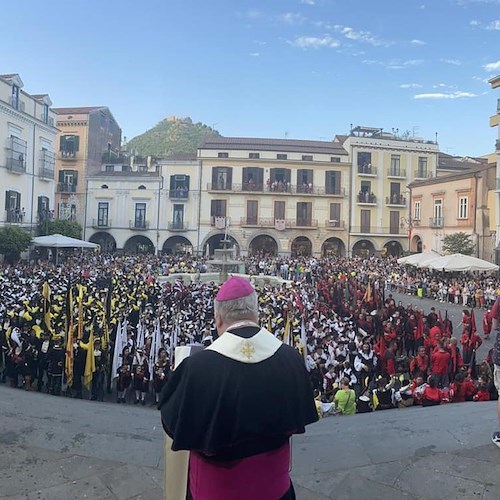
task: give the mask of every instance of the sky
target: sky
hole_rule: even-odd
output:
[[[495,113],[500,91],[491,89],[487,80],[500,74],[500,0],[263,0],[98,0],[48,1],[38,8],[35,1],[2,2],[2,42],[0,50],[0,73],[19,73],[29,93],[49,93],[54,107],[108,105],[128,140],[147,130],[168,116],[190,117],[217,129],[223,136],[332,140],[335,135],[348,133],[352,125],[380,127],[433,141],[437,135],[441,151],[454,155],[477,156],[493,152],[497,131],[488,125],[489,117]]]

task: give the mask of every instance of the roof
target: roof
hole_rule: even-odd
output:
[[[347,152],[340,144],[329,141],[295,140],[291,139],[248,138],[234,137],[209,137],[200,147],[200,149],[219,149],[242,150],[279,151],[287,152],[316,153],[347,155]]]
[[[197,157],[196,153],[173,153],[173,154],[166,156],[162,157],[162,160],[167,161],[196,161]]]
[[[482,165],[486,165],[489,161],[485,158],[477,157],[464,157],[454,156],[444,153],[440,152],[438,155],[438,169],[461,170],[466,170],[476,168]]]
[[[492,88],[496,88],[500,86],[500,75],[498,75],[488,80],[488,82]]]
[[[95,110],[104,109],[107,107],[105,106],[92,106],[88,107],[75,107],[57,108],[53,108],[53,111],[57,113],[58,114],[85,114]]]
[[[491,169],[496,168],[496,164],[483,164],[479,165],[479,167],[476,163],[474,168],[470,168],[465,171],[452,174],[435,177],[425,180],[419,181],[415,181],[409,184],[410,187],[418,187],[437,184],[448,183],[452,181],[472,177],[476,174]]]

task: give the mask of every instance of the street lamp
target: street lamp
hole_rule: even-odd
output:
[[[407,228],[408,244],[408,252],[410,252],[411,240],[413,225],[413,223],[410,215],[409,217],[402,217],[400,220],[400,225],[401,229],[405,228],[406,227]]]

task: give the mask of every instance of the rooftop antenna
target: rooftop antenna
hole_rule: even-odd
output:
[[[419,126],[413,126],[412,129],[412,136],[415,137],[415,133],[416,131],[418,132],[419,130]]]
[[[287,139],[289,134],[288,130],[287,132],[286,130],[284,134],[285,139]]]

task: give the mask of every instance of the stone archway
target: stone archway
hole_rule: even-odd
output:
[[[423,243],[420,237],[421,236],[416,235],[411,239],[410,246],[410,251],[415,253],[422,253],[423,249]]]
[[[340,238],[332,237],[324,241],[321,248],[321,252],[322,256],[326,257],[331,256],[345,256],[345,244]]]
[[[352,251],[352,255],[356,257],[368,257],[375,253],[375,248],[372,242],[368,240],[364,239],[356,242],[353,246]]]
[[[124,253],[133,254],[154,254],[155,249],[153,244],[150,239],[145,236],[141,235],[137,235],[128,239],[124,246]]]
[[[250,255],[254,255],[258,254],[268,256],[277,256],[278,252],[278,245],[277,241],[273,237],[266,234],[262,234],[254,237],[251,241],[249,245],[249,251]]]
[[[186,238],[182,236],[172,236],[165,241],[162,247],[162,253],[167,254],[178,254],[193,253],[193,247],[190,241]]]
[[[312,242],[307,237],[303,236],[299,236],[292,241],[291,246],[291,257],[304,256],[312,256]]]
[[[214,256],[216,250],[224,248],[222,242],[225,237],[225,233],[219,233],[211,236],[207,239],[203,246],[203,256]],[[227,235],[227,239],[229,240],[229,244],[227,246],[228,249],[233,249],[233,256],[238,256],[240,251],[239,245],[236,239],[230,235]]]
[[[383,256],[387,256],[398,257],[402,255],[404,251],[402,246],[400,242],[395,240],[391,240],[385,244],[382,250],[382,254]]]
[[[102,253],[112,253],[116,251],[116,242],[113,236],[106,232],[97,232],[92,235],[88,240],[92,243],[98,244]]]

